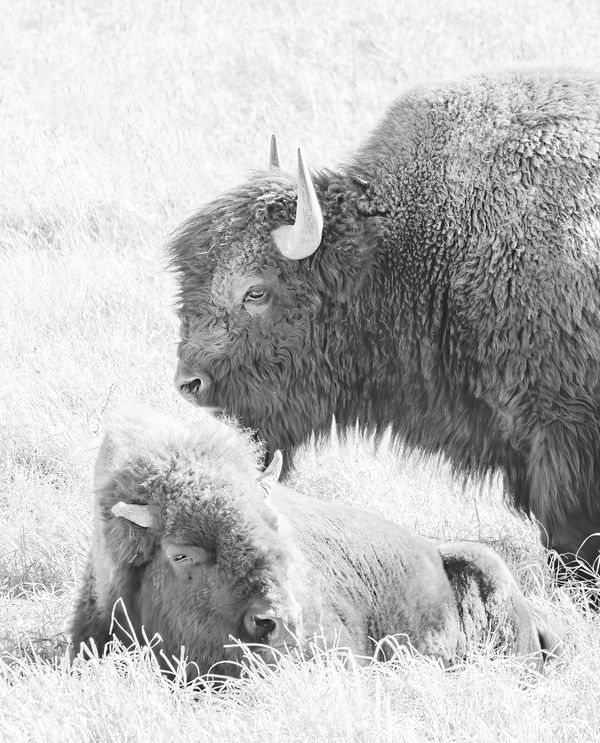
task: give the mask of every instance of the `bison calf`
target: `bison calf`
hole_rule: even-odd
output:
[[[91,550],[72,625],[74,650],[91,639],[102,653],[119,625],[129,626],[140,641],[160,634],[164,655],[180,657],[182,645],[188,660],[196,663],[198,673],[238,674],[241,652],[231,639],[255,643],[285,651],[318,635],[340,642],[359,654],[386,657],[385,643],[377,647],[379,639],[398,634],[401,642],[448,664],[463,656],[470,647],[490,640],[507,652],[540,660],[557,645],[557,635],[532,612],[502,560],[490,548],[471,542],[434,544],[368,512],[302,495],[277,484],[282,457],[278,452],[266,472],[260,473],[256,448],[244,433],[206,415],[200,430],[190,431],[177,422],[147,411],[123,413],[107,432],[99,454],[95,474],[95,526]],[[121,615],[125,606],[129,622]],[[113,628],[113,616],[120,620]]]

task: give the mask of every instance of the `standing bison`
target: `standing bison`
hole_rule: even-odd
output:
[[[106,435],[95,470],[96,518],[91,552],[71,630],[75,651],[91,638],[102,653],[118,625],[128,626],[140,642],[157,634],[163,639],[160,648],[167,658],[181,658],[181,647],[200,675],[210,671],[237,676],[242,654],[231,638],[262,644],[267,659],[271,648],[285,652],[318,634],[330,642],[338,640],[359,654],[374,654],[379,640],[395,634],[418,651],[451,663],[477,644],[490,641],[503,650],[521,656],[530,655],[538,664],[555,647],[559,637],[542,618],[533,614],[501,559],[484,545],[468,542],[432,544],[372,514],[300,495],[276,484],[282,455],[278,453],[267,472],[259,474],[255,449],[243,433],[206,415],[199,432],[190,432],[173,420],[147,412],[123,414]],[[392,645],[381,644],[378,654],[383,660]]]
[[[204,207],[181,226],[169,247],[180,284],[181,338],[176,386],[198,404],[221,408],[257,431],[271,452],[280,447],[288,458],[312,434],[327,435],[333,415],[341,431],[357,424],[366,432],[392,431],[397,440],[430,453],[442,453],[459,472],[475,476],[502,470],[508,499],[517,508],[538,518],[544,543],[564,554],[577,552],[591,565],[597,560],[600,543],[600,397],[600,80],[587,74],[562,71],[532,71],[473,77],[456,84],[419,88],[400,97],[364,144],[338,170],[309,174],[299,153],[298,181],[276,167]]]

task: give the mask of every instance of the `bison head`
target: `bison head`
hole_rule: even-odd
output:
[[[255,429],[271,451],[282,449],[288,454],[312,432],[328,432],[333,414],[343,415],[344,399],[359,394],[368,372],[354,367],[359,351],[352,352],[352,328],[360,311],[358,294],[365,280],[365,270],[372,258],[372,226],[363,212],[366,208],[365,185],[355,177],[330,173],[318,174],[314,183],[298,152],[298,182],[276,167],[211,203],[182,225],[171,241],[172,266],[179,276],[181,333],[176,386],[183,395],[197,404],[222,409],[238,418],[243,425]],[[355,334],[364,343],[365,333]]]
[[[182,645],[187,659],[195,664],[198,673],[238,675],[241,652],[233,640],[280,648],[291,646],[300,631],[300,607],[294,595],[293,586],[301,566],[287,537],[282,535],[285,526],[269,502],[269,489],[281,470],[281,455],[276,456],[267,471],[259,475],[254,455],[243,435],[207,416],[202,437],[192,437],[170,419],[127,416],[107,434],[96,470],[99,510],[105,561],[110,562],[108,598],[111,605],[120,598],[128,613],[130,625],[140,642],[157,634],[163,639],[160,648],[166,658],[180,658]]]

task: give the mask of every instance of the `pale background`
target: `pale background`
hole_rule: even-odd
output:
[[[164,2],[0,0],[0,657],[0,740],[230,740],[599,740],[600,644],[598,617],[551,584],[534,526],[504,509],[500,484],[454,483],[444,465],[405,458],[357,442],[303,455],[295,482],[304,491],[370,508],[428,536],[484,538],[502,551],[535,604],[560,616],[566,628],[565,657],[541,678],[484,651],[457,673],[445,673],[431,662],[410,660],[364,670],[343,668],[332,658],[301,667],[289,666],[273,677],[252,679],[236,695],[195,699],[185,691],[172,691],[148,664],[134,658],[89,663],[75,676],[55,668],[87,547],[91,521],[90,474],[104,416],[127,401],[141,401],[194,422],[195,411],[172,390],[177,326],[172,309],[174,288],[161,247],[168,233],[197,206],[266,166],[270,133],[277,133],[284,168],[300,143],[311,164],[332,167],[362,140],[398,93],[419,81],[457,77],[475,70],[527,65],[598,65],[600,6],[595,0],[476,1],[376,0],[369,2]]]

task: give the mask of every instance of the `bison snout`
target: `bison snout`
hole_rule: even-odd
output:
[[[267,643],[275,641],[280,633],[281,619],[275,616],[251,613],[247,613],[244,618],[244,626],[248,634],[253,642]]]
[[[292,646],[296,644],[295,635],[297,629],[295,620],[284,620],[273,608],[260,604],[255,604],[250,607],[244,616],[243,625],[250,642],[273,645],[288,645]]]
[[[177,369],[174,380],[174,385],[178,392],[185,398],[197,404],[202,405],[206,403],[207,395],[212,383],[210,376],[203,370],[192,372],[184,365],[180,362]]]
[[[277,616],[274,612],[258,612],[252,609],[244,615],[244,627],[249,637],[251,642],[270,644],[277,642],[284,633],[284,624],[281,618]]]

